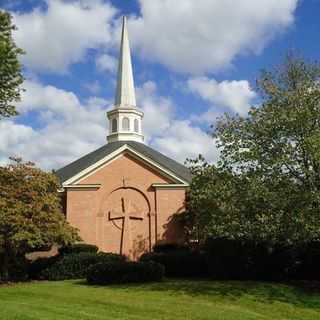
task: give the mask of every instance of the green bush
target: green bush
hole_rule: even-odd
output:
[[[170,243],[158,243],[153,246],[153,252],[162,253],[167,253],[175,251],[190,251],[190,248],[187,246],[182,244]]]
[[[82,243],[78,243],[71,246],[61,247],[59,250],[59,254],[63,255],[68,254],[75,254],[83,252],[92,253],[97,253],[98,251],[98,247],[95,245]]]
[[[88,268],[87,275],[87,280],[89,284],[100,285],[116,284],[131,283],[139,283],[157,281],[162,281],[164,274],[164,268],[162,265],[152,262],[140,262],[118,261],[110,262],[107,263],[101,262],[92,266]]]
[[[265,242],[256,243],[252,241],[244,240],[234,240],[219,238],[217,239],[208,239],[204,249],[205,249],[209,274],[212,278],[222,280],[255,280],[278,281],[293,279],[296,277],[297,268],[299,261],[299,251],[294,246],[274,245]]]
[[[297,262],[295,278],[301,280],[320,280],[320,241],[313,241],[303,245],[299,247],[299,259]]]
[[[158,263],[164,266],[165,270],[165,275],[168,277],[199,277],[206,276],[207,272],[206,259],[204,254],[200,252],[194,251],[182,251],[155,252],[147,253],[142,255],[140,259],[141,262],[152,261]]]
[[[0,282],[4,282],[11,281],[15,282],[18,281],[24,281],[28,280],[28,274],[27,269],[28,263],[25,257],[18,256],[12,257],[9,259],[9,263],[8,274],[4,274],[2,273],[3,271],[1,267],[3,262],[2,261],[3,258],[0,254]]]
[[[60,258],[61,260],[61,256],[57,255],[55,256],[44,258],[39,258],[31,262],[29,262],[28,267],[28,274],[30,279],[32,279],[41,280],[43,277],[42,272],[46,269],[50,268],[53,264],[57,263]]]
[[[53,280],[59,280],[72,279],[85,278],[88,267],[89,267],[100,262],[105,263],[116,261],[125,261],[125,256],[109,253],[99,253],[85,252],[81,252],[76,254],[68,254],[63,256],[55,263],[48,268],[44,270],[39,274],[42,279]]]

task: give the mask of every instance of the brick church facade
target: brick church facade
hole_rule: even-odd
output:
[[[122,32],[116,95],[114,108],[106,114],[109,120],[109,134],[107,138],[107,144],[55,172],[61,181],[65,203],[65,213],[67,219],[74,227],[78,228],[80,236],[84,242],[97,245],[101,251],[125,254],[132,259],[136,259],[143,253],[149,251],[155,243],[161,242],[178,243],[184,241],[183,229],[174,217],[184,211],[185,201],[185,194],[191,179],[189,171],[186,167],[151,148],[145,144],[142,129],[143,112],[136,107],[135,93],[129,43],[126,22],[124,17]]]

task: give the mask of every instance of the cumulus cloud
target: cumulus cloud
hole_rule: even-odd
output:
[[[1,147],[0,152],[0,162],[4,163],[9,156],[20,156],[35,163],[45,169],[55,169],[72,161],[86,153],[91,151],[105,143],[106,129],[106,125],[105,112],[108,107],[108,102],[102,99],[93,97],[84,103],[81,103],[75,94],[52,86],[45,86],[37,82],[31,81],[25,83],[26,90],[18,107],[21,114],[28,114],[31,110],[41,126],[34,128],[30,125],[18,124],[10,120],[5,120],[0,122],[0,130],[1,134],[0,143]]]
[[[67,164],[105,144],[108,130],[105,112],[112,107],[110,102],[98,97],[92,97],[83,103],[78,98],[76,94],[50,85],[44,85],[36,81],[28,80],[25,84],[26,91],[23,93],[22,100],[18,107],[19,112],[23,115],[33,114],[36,120],[29,124],[20,124],[10,120],[4,120],[0,122],[0,163],[5,163],[9,156],[20,156],[24,159],[32,161],[45,169],[56,169]],[[212,161],[216,159],[217,153],[211,137],[199,127],[193,126],[189,120],[181,120],[176,117],[174,105],[170,98],[158,95],[156,84],[152,82],[145,82],[137,91],[142,110],[146,113],[143,123],[144,132],[147,138],[147,142],[156,149],[182,162],[188,157],[195,157],[200,153]],[[40,126],[31,124],[40,122]]]
[[[112,73],[116,71],[117,65],[117,61],[114,57],[109,54],[104,54],[106,53],[99,55],[96,60],[96,67],[98,71],[105,71],[110,72]]]
[[[58,72],[66,72],[70,65],[84,60],[88,49],[97,49],[108,45],[112,39],[112,28],[111,24],[117,10],[109,4],[99,0],[91,1],[77,1],[47,0],[47,9],[35,8],[33,11],[25,13],[13,12],[14,22],[18,28],[14,35],[18,45],[26,51],[23,61],[26,66],[35,71]]]
[[[214,162],[218,159],[218,151],[216,148],[214,139],[200,128],[196,126],[192,126],[190,120],[173,120],[170,125],[170,126],[162,135],[157,137],[152,141],[155,148],[183,163],[188,158],[194,158],[201,154],[209,161]]]
[[[139,103],[139,105],[144,113],[143,126],[143,131],[147,142],[153,137],[160,135],[167,130],[170,125],[171,120],[174,116],[174,107],[173,102],[169,98],[157,95],[157,88],[155,82],[149,81],[144,83],[141,87],[137,88],[137,100]]]
[[[199,96],[204,100],[210,103],[214,106],[204,114],[200,116],[199,120],[210,122],[212,121],[212,117],[218,114],[219,110],[227,108],[230,111],[242,115],[246,115],[253,101],[257,94],[250,88],[250,84],[247,80],[231,81],[226,80],[221,82],[218,82],[214,79],[206,77],[196,77],[194,78],[190,78],[187,83],[189,90]]]
[[[173,158],[183,163],[188,158],[194,158],[201,154],[205,156],[210,161],[217,161],[218,153],[215,147],[213,139],[204,131],[200,127],[192,125],[191,121],[187,119],[182,120],[178,118],[175,112],[175,106],[172,100],[168,97],[160,96],[157,92],[157,85],[150,81],[143,84],[143,86],[137,90],[137,97],[145,116],[143,123],[143,129],[147,142],[156,149]]]
[[[177,0],[173,1],[169,0],[156,1],[140,0],[141,10],[141,16],[130,20],[130,33],[133,39],[132,44],[139,48],[144,57],[164,64],[176,71],[193,73],[198,74],[218,70],[229,66],[237,55],[249,53],[259,53],[269,41],[293,23],[294,19],[294,12],[297,6],[298,0],[244,0],[240,1],[228,0]]]

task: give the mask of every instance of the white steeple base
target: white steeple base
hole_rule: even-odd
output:
[[[109,121],[109,134],[107,137],[107,142],[126,141],[144,142],[144,138],[142,132],[142,123],[143,113],[136,106],[136,102],[133,75],[130,50],[126,19],[124,16],[123,22],[119,61],[117,82],[117,86],[115,102],[115,107],[110,111],[106,113]]]
[[[144,141],[144,136],[142,135],[130,132],[126,132],[128,133],[117,133],[111,134],[107,136],[107,142],[110,143],[120,141],[133,141],[143,143]]]
[[[134,109],[127,109],[123,108],[117,108],[107,112],[107,116],[109,120],[109,134],[107,137],[107,142],[125,141],[129,141],[144,142],[144,137],[142,133],[142,124],[143,112],[142,112],[136,108]]]

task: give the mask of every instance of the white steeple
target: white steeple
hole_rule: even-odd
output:
[[[135,92],[131,58],[128,34],[126,17],[123,17],[122,33],[121,40],[119,60],[117,80],[117,85],[115,101],[115,106],[113,110],[106,113],[109,120],[109,134],[107,137],[108,142],[123,141],[132,141],[143,142],[144,138],[142,134],[142,130],[141,126],[142,122],[143,114],[136,106]]]
[[[130,49],[127,27],[126,17],[124,15],[123,20],[122,31],[120,52],[118,68],[117,89],[116,91],[115,104],[116,107],[132,107],[136,106],[136,102],[134,84],[132,68]]]

